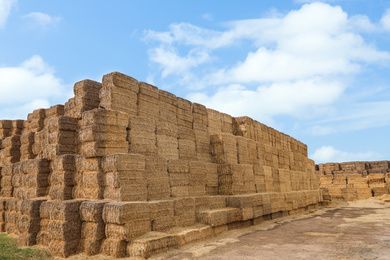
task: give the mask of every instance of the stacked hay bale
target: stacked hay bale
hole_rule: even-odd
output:
[[[36,239],[37,235],[40,230],[40,207],[42,203],[47,200],[35,199],[30,200],[26,200],[22,201],[20,208],[20,214],[17,221],[18,237],[18,244],[21,246],[31,246],[36,244]]]
[[[134,153],[141,154],[147,156],[157,156],[156,135],[156,123],[153,119],[142,116],[130,116],[129,126],[127,132],[127,139],[129,143],[129,153]]]
[[[206,195],[206,172],[205,163],[201,162],[193,161],[189,163],[189,184],[190,182],[189,191],[189,195],[192,196],[202,196]]]
[[[200,161],[207,162],[211,162],[211,152],[210,139],[210,135],[208,131],[208,117],[207,108],[202,105],[197,103],[193,103],[192,106],[193,125],[193,129],[195,134],[195,142],[196,146],[197,158]]]
[[[218,185],[219,183],[218,164],[210,163],[205,163],[205,175],[206,173],[205,180],[205,189],[206,195],[218,195],[219,189]]]
[[[104,239],[106,238],[105,233],[105,224],[103,220],[103,208],[107,201],[84,201],[80,206],[80,217],[82,222],[81,229],[81,238],[79,246],[79,251],[84,252],[89,256],[99,254],[101,250],[101,245]]]
[[[124,112],[130,115],[136,116],[138,112],[137,104],[138,94],[139,90],[138,81],[133,78],[123,74],[116,72],[112,72],[114,73],[107,74],[103,76],[102,87],[99,94],[100,100],[100,105],[106,109],[114,110]]]
[[[385,177],[389,170],[389,161],[375,161],[373,162],[354,162],[321,164],[317,166],[317,173],[320,175],[328,174],[330,176],[334,175],[334,178],[345,178],[337,176],[346,176],[347,180],[347,186],[339,188],[344,188],[343,192],[345,200],[366,199],[373,196],[379,196],[389,193],[389,184]],[[331,184],[321,175],[321,187],[328,189],[330,194],[332,192],[339,191],[334,189],[335,183]]]
[[[175,160],[179,159],[178,129],[177,120],[177,110],[178,102],[176,96],[168,92],[160,90],[159,93],[159,119],[156,123],[156,140],[158,155],[159,156],[168,160]]]
[[[126,113],[110,110],[99,108],[101,109],[94,109],[83,113],[81,124],[80,138],[82,143],[81,146],[81,154],[87,157],[99,157],[110,154],[119,153],[126,153],[128,150],[128,144],[126,140],[127,132],[126,128],[128,127],[129,117]]]
[[[147,191],[146,168],[145,164],[146,162],[144,155],[132,154],[112,154],[114,155],[109,155],[103,158],[102,165],[102,169],[104,173],[104,199],[109,199],[115,201],[146,201],[148,192]]]
[[[46,145],[46,152],[45,158],[51,159],[57,156],[65,154],[75,154],[77,151],[77,135],[76,131],[78,126],[78,122],[76,118],[74,118],[63,116],[59,116],[54,113],[48,118],[47,125],[47,142],[43,142],[42,145]]]
[[[169,175],[170,193],[171,191],[170,197],[188,197],[190,193],[190,169],[189,162],[185,160],[169,160],[167,166]]]
[[[4,198],[12,197],[13,195],[13,187],[12,182],[13,170],[13,166],[14,165],[10,164],[0,168],[1,176],[1,183],[0,196]]]
[[[372,189],[374,197],[375,196],[381,196],[388,193],[388,189],[386,184],[385,183],[385,175],[381,173],[372,173],[368,175],[368,184],[371,189]]]
[[[182,160],[197,160],[196,144],[195,139],[195,133],[193,129],[192,122],[193,122],[192,105],[190,101],[181,98],[177,98],[177,105],[178,103],[177,112],[178,139],[179,159]]]
[[[362,177],[362,175],[360,174],[350,174],[352,175],[347,175],[347,179],[348,185],[352,185],[356,192],[356,199],[366,199],[370,197],[372,197],[372,192],[368,185],[368,181],[367,177]]]
[[[73,198],[73,192],[75,172],[76,171],[75,162],[75,155],[67,155],[57,156],[52,160],[50,164],[51,172],[49,177],[50,183],[49,191],[49,195],[52,200],[69,200]]]
[[[192,197],[187,197],[185,198],[178,198],[174,200],[174,216],[175,226],[180,227],[184,227],[189,226],[195,224],[195,199]]]
[[[102,87],[101,83],[90,80],[82,80],[84,81],[77,82],[74,86],[73,90],[75,96],[65,103],[64,110],[64,115],[70,117],[81,118],[83,112],[91,110],[98,107],[100,102],[99,92]]]
[[[14,164],[14,167],[12,179],[12,184],[14,188],[13,193],[13,197],[23,200],[32,198],[43,197],[48,195],[49,180],[48,180],[50,172],[50,162],[46,159],[32,159],[21,162]]]
[[[222,114],[219,112],[215,110],[211,109],[207,109],[208,123],[208,129],[211,135],[212,134],[218,134],[223,132],[222,129],[223,122],[222,119]]]
[[[81,222],[79,210],[82,201],[75,200],[69,201],[56,201],[46,201],[42,203],[40,209],[41,224],[41,229],[37,236],[37,242],[42,245],[48,246],[49,249],[52,256],[59,257],[67,257],[77,252],[81,236]]]
[[[21,144],[20,150],[21,154],[20,162],[21,161],[22,161],[30,159],[34,159],[33,147],[35,138],[34,139],[35,133],[33,132],[25,132],[27,133],[23,133],[20,138]]]
[[[152,224],[150,218],[150,208],[147,202],[111,202],[104,205],[103,212],[103,219],[106,224],[105,231],[106,239],[103,240],[101,252],[105,255],[116,257],[122,257],[126,256],[126,251],[127,243],[142,235],[143,235],[151,231]]]
[[[1,225],[3,229],[4,226],[3,232],[7,232],[9,234],[18,234],[17,222],[20,212],[20,206],[22,201],[16,198],[7,198],[3,200],[4,210],[4,225],[5,226]]]
[[[157,200],[166,199],[170,197],[171,191],[170,187],[168,171],[167,166],[167,160],[161,157],[147,157],[145,166],[146,170],[147,190],[147,200]]]
[[[12,121],[10,120],[0,120],[0,140],[1,140],[7,137],[11,136],[12,132]]]
[[[139,83],[138,102],[138,106],[137,115],[144,118],[148,118],[153,120],[157,122],[159,118],[159,89],[156,87],[152,85],[142,82]]]
[[[20,135],[15,135],[4,138],[0,144],[0,167],[15,163],[19,161],[20,161],[20,155],[21,157],[20,150],[20,145],[21,147],[20,139]]]

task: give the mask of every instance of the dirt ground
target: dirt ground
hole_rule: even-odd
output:
[[[305,259],[390,259],[390,203],[388,199],[382,196],[382,200],[372,198],[368,200],[337,204],[298,216],[290,216],[263,223],[259,225],[243,229],[224,232],[219,237],[198,243],[188,245],[179,249],[155,256],[150,259],[168,259],[172,260],[197,259],[201,260],[210,259],[276,259],[280,260]]]
[[[190,244],[175,250],[153,256],[148,259],[159,260],[165,259],[174,260],[197,259],[201,260],[212,259],[238,259],[242,260],[263,259],[271,260],[318,259],[383,259],[390,260],[390,196],[347,203],[343,202],[299,215],[285,217],[265,222],[259,225],[253,226],[247,228],[227,231],[217,237],[196,243]],[[88,258],[82,255],[70,257],[70,259],[112,259],[100,255]]]

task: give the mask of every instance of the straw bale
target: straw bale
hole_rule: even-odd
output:
[[[19,146],[21,145],[20,140],[20,136],[18,135],[14,135],[3,139],[2,142],[2,147],[6,148],[15,146]]]
[[[221,113],[215,110],[211,109],[207,109],[208,119],[208,124],[209,130],[211,133],[215,133],[217,134],[222,132],[222,117]]]
[[[74,197],[72,196],[73,192],[73,186],[55,186],[51,185],[49,189],[49,193],[50,199],[55,200],[70,200]]]
[[[179,159],[178,141],[177,138],[163,135],[156,135],[156,142],[158,151],[158,155],[166,159],[171,160],[175,160]]]
[[[48,173],[40,173],[36,174],[32,173],[33,174],[29,174],[23,175],[22,182],[23,182],[23,186],[28,187],[34,188],[37,187],[45,187],[49,186]]]
[[[118,258],[125,257],[126,255],[126,249],[127,243],[125,240],[111,239],[105,239],[102,244],[101,247],[101,253],[104,255],[110,256]]]
[[[102,242],[102,240],[96,240],[84,239],[80,239],[78,250],[80,252],[85,252],[86,255],[89,256],[95,255],[100,253],[101,246]]]
[[[0,191],[0,196],[3,197],[12,197],[13,193],[13,188],[11,187],[2,187]]]
[[[159,97],[159,89],[156,87],[150,84],[143,82],[139,82],[138,87],[139,85],[139,94],[145,95],[151,97],[158,99]]]
[[[124,224],[130,221],[143,220],[150,220],[150,209],[147,202],[111,202],[104,205],[103,212],[103,220],[107,223],[120,224]]]
[[[0,129],[11,129],[12,127],[12,121],[10,120],[0,120]]]
[[[17,219],[16,224],[17,230],[18,228],[19,233],[37,233],[40,231],[40,227],[39,216],[34,218],[29,217],[31,216],[25,215],[20,215]]]
[[[240,209],[236,208],[228,207],[227,209],[226,207],[227,217],[227,223],[232,223],[243,220],[242,219],[242,214]]]
[[[222,226],[217,226],[213,227],[213,235],[216,236],[217,236],[224,232],[228,230],[228,225],[220,225]]]
[[[174,122],[162,121],[158,121],[156,124],[156,135],[163,135],[177,138],[178,136],[178,127]]]
[[[36,234],[24,233],[19,233],[18,236],[18,245],[21,246],[32,246],[36,244]]]
[[[2,176],[1,179],[1,188],[8,187],[12,187],[12,177],[10,176]]]
[[[128,127],[132,130],[138,130],[144,132],[149,132],[154,133],[156,130],[156,122],[152,118],[140,116],[130,116],[129,119],[129,123]]]
[[[167,168],[169,173],[181,173],[186,174],[184,173],[189,173],[189,163],[188,161],[178,160],[169,160],[167,163]]]
[[[111,154],[122,153],[126,153],[128,150],[128,145],[127,141],[95,141],[93,142],[83,143],[81,147],[81,154],[85,156],[86,157],[98,157],[107,155]]]
[[[178,125],[178,139],[184,139],[188,140],[195,141],[195,132],[192,128],[192,125],[191,126],[191,127],[189,127]],[[192,124],[192,121],[191,123]]]
[[[174,228],[168,232],[178,237],[178,242],[180,246],[183,246],[189,243],[206,239],[211,237],[214,235],[213,230],[213,228],[207,225],[200,224],[196,224],[189,227]]]
[[[218,164],[211,163],[207,163],[205,164],[206,180],[206,185],[209,186],[218,186]]]
[[[197,222],[198,222],[212,226],[216,226],[225,225],[228,223],[227,220],[227,210],[223,208],[222,209],[202,210],[196,213]]]
[[[66,241],[58,240],[51,239],[48,247],[52,256],[65,258],[77,252],[77,248],[79,243],[79,239],[75,240],[70,240]]]
[[[34,141],[34,137],[35,133],[33,132],[26,132],[28,133],[23,133],[20,138],[21,145],[25,144],[29,144],[31,145]]]
[[[74,222],[79,221],[79,208],[81,204],[84,201],[80,200],[74,200],[70,201],[46,201],[42,203],[40,209],[40,213],[42,218],[49,218],[53,220],[66,221],[71,221],[69,222],[76,221]]]
[[[138,109],[137,114],[138,116],[147,117],[152,119],[156,121],[159,120],[159,100],[154,98],[139,94],[138,99]]]
[[[190,189],[189,185],[183,186],[172,186],[172,184],[171,183],[170,193],[170,197],[177,198],[184,197],[188,197],[190,193]]]
[[[80,238],[81,234],[81,222],[79,221],[52,221],[54,220],[50,221],[47,228],[50,235],[51,239],[57,240],[68,241],[76,240]]]
[[[223,113],[221,113],[222,121],[222,133],[233,134],[233,117],[227,114]]]
[[[136,154],[132,154],[122,153],[120,154],[115,154],[106,156],[103,158],[102,165],[103,168],[105,172],[112,171],[141,171],[145,170],[146,165],[145,162],[145,156]]]
[[[81,229],[81,239],[95,240],[95,241],[104,239],[105,237],[105,225],[103,221],[100,221],[96,222],[82,222]]]
[[[232,135],[226,134],[220,134],[211,136],[212,152],[214,162],[217,163],[221,164],[226,163],[231,163],[235,164],[238,162],[237,157],[238,151],[237,153],[237,148],[236,137]]]
[[[387,186],[382,186],[384,187],[374,187],[372,188],[373,196],[378,197],[376,196],[381,196],[385,194],[388,194],[389,192],[389,190]]]
[[[122,141],[126,140],[127,133],[126,132],[124,128],[119,132],[111,133],[106,131],[102,132],[96,131],[96,127],[92,126],[90,127],[86,127],[81,130],[79,136],[80,134],[80,141],[83,142],[89,142],[97,140],[114,141]],[[65,139],[61,140],[63,141],[63,142],[68,140]]]
[[[39,212],[41,204],[47,200],[41,199],[35,199],[31,200],[25,200],[21,202],[20,209],[21,214],[27,215],[31,217],[39,217]]]
[[[27,174],[49,173],[50,171],[50,161],[49,161],[46,159],[30,159],[32,160],[28,160],[21,163],[22,171]]]
[[[237,136],[237,147],[238,163],[241,164],[249,164],[250,162],[248,147],[248,139],[245,138],[240,136]]]
[[[63,116],[65,112],[64,109],[64,105],[62,105],[58,104],[58,105],[51,106],[47,111],[47,114],[46,112],[47,117],[54,117]]]
[[[86,111],[83,115],[81,125],[83,127],[94,125],[114,126],[123,127],[127,127],[129,123],[129,115],[123,112],[113,110],[98,108],[88,111]]]
[[[245,116],[243,117],[235,117],[234,120],[233,125],[234,123],[234,134],[236,135],[245,137],[249,139],[256,140],[254,126],[254,120],[250,118]]]
[[[13,174],[13,165],[7,165],[5,166],[1,168],[0,167],[1,171],[1,175],[4,177],[5,176],[12,176]]]
[[[147,258],[152,255],[163,252],[173,248],[177,248],[179,245],[179,240],[177,236],[169,234],[158,232],[151,232],[139,238],[128,244],[127,248],[127,252],[130,257],[134,257]]]

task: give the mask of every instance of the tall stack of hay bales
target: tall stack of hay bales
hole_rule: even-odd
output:
[[[320,164],[316,166],[318,175],[320,176],[320,185],[321,189],[325,189],[333,199],[344,200],[350,201],[348,200],[366,199],[375,196],[381,196],[385,194],[389,194],[390,190],[389,181],[386,176],[390,171],[389,161],[373,161],[371,162],[355,162],[333,163]]]
[[[36,239],[37,235],[40,230],[40,205],[46,200],[36,199],[31,200],[25,200],[21,203],[20,210],[20,215],[17,221],[17,227],[19,235],[18,240],[19,238],[19,245],[26,246],[36,245]]]
[[[41,226],[43,223],[45,227],[38,233],[38,238],[40,235],[42,239],[38,239],[38,242],[43,245],[47,245],[49,247],[51,255],[59,257],[67,257],[77,252],[81,236],[81,222],[79,210],[82,201],[75,200],[63,201],[57,201],[53,200],[51,201],[46,201],[41,204],[40,208]]]
[[[105,233],[105,224],[102,216],[103,212],[103,208],[107,201],[84,201],[80,206],[80,217],[82,222],[81,227],[81,238],[78,251],[84,252],[88,255],[95,255],[100,253],[101,249],[101,245],[104,239],[106,238]]]
[[[0,121],[0,230],[19,235],[20,245],[38,244],[48,247],[53,256],[65,257],[82,251],[89,255],[102,254],[117,257],[146,257],[159,252],[218,235],[225,230],[244,227],[289,214],[295,214],[317,206],[322,202],[322,194],[319,189],[319,177],[315,175],[313,161],[307,158],[307,147],[298,141],[248,117],[234,117],[189,101],[120,73],[115,72],[104,76],[102,84],[89,80],[80,81],[74,85],[74,96],[66,104],[36,110],[28,116],[28,120]],[[364,170],[373,174],[375,169]]]
[[[84,81],[77,82],[74,86],[74,94],[75,96],[65,103],[64,108],[64,115],[70,117],[77,118],[81,118],[83,112],[91,110],[98,107],[100,102],[99,93],[100,89],[102,88],[102,84],[98,82],[90,80],[82,80]]]
[[[148,192],[147,191],[146,166],[145,165],[146,161],[144,155],[134,154],[127,154],[115,154],[104,157],[102,163],[102,169],[104,173],[104,199],[107,199],[115,201],[146,201]]]

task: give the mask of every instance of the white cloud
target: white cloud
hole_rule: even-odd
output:
[[[274,117],[280,115],[294,116],[301,119],[328,118],[334,115],[338,101],[352,84],[352,78],[364,72],[368,66],[379,66],[390,63],[390,53],[379,49],[360,32],[380,32],[380,25],[372,23],[368,17],[363,15],[350,16],[339,6],[332,6],[320,1],[302,5],[299,10],[293,10],[284,15],[279,14],[260,19],[240,20],[225,23],[226,30],[210,30],[186,23],[171,24],[168,31],[163,32],[147,31],[144,39],[156,47],[152,47],[149,56],[152,65],[158,65],[158,70],[153,73],[155,83],[158,75],[173,86],[184,86],[192,91],[186,98],[202,103],[212,108],[238,116],[247,115],[264,122],[273,122]],[[320,123],[310,126],[310,133],[325,134],[333,133],[333,125]],[[226,55],[233,53],[235,60],[225,63],[222,51]],[[350,127],[353,128],[353,120],[349,120]],[[237,49],[239,54],[234,54]]]
[[[381,156],[377,153],[368,151],[369,152],[347,152],[339,150],[331,146],[322,146],[322,147],[318,149],[310,156],[309,157],[315,161],[317,163],[337,162],[360,161],[366,161],[375,160]]]
[[[190,51],[186,57],[180,57],[173,48],[167,48],[159,47],[150,50],[149,55],[151,60],[159,64],[163,69],[162,73],[162,77],[164,78],[171,74],[176,74],[180,75],[192,68],[209,60],[210,58],[207,52],[202,50],[198,50],[194,49]]]
[[[382,27],[386,30],[390,30],[390,9],[387,9],[384,13],[382,17],[380,22],[381,22]]]
[[[390,125],[390,101],[379,101],[375,102],[369,102],[353,104],[333,114],[331,114],[327,117],[314,123],[308,130],[309,134],[317,136],[348,132],[370,128],[374,126],[378,127]]]
[[[30,26],[33,27],[39,27],[43,29],[45,29],[49,26],[56,26],[61,19],[60,17],[51,16],[45,13],[37,12],[32,12],[28,14],[23,16],[23,18],[27,19],[31,22]]]
[[[0,0],[0,30],[2,27],[3,29],[5,25],[10,12],[11,8],[15,3],[16,5],[17,0]]]
[[[39,56],[35,55],[21,64],[20,66],[14,67],[0,67],[0,91],[3,95],[0,95],[0,118],[10,117],[15,118],[23,118],[34,109],[40,108],[40,106],[48,106],[49,102],[56,101],[63,102],[72,95],[69,92],[69,87],[64,84],[61,79],[57,78],[54,74],[54,70]]]

